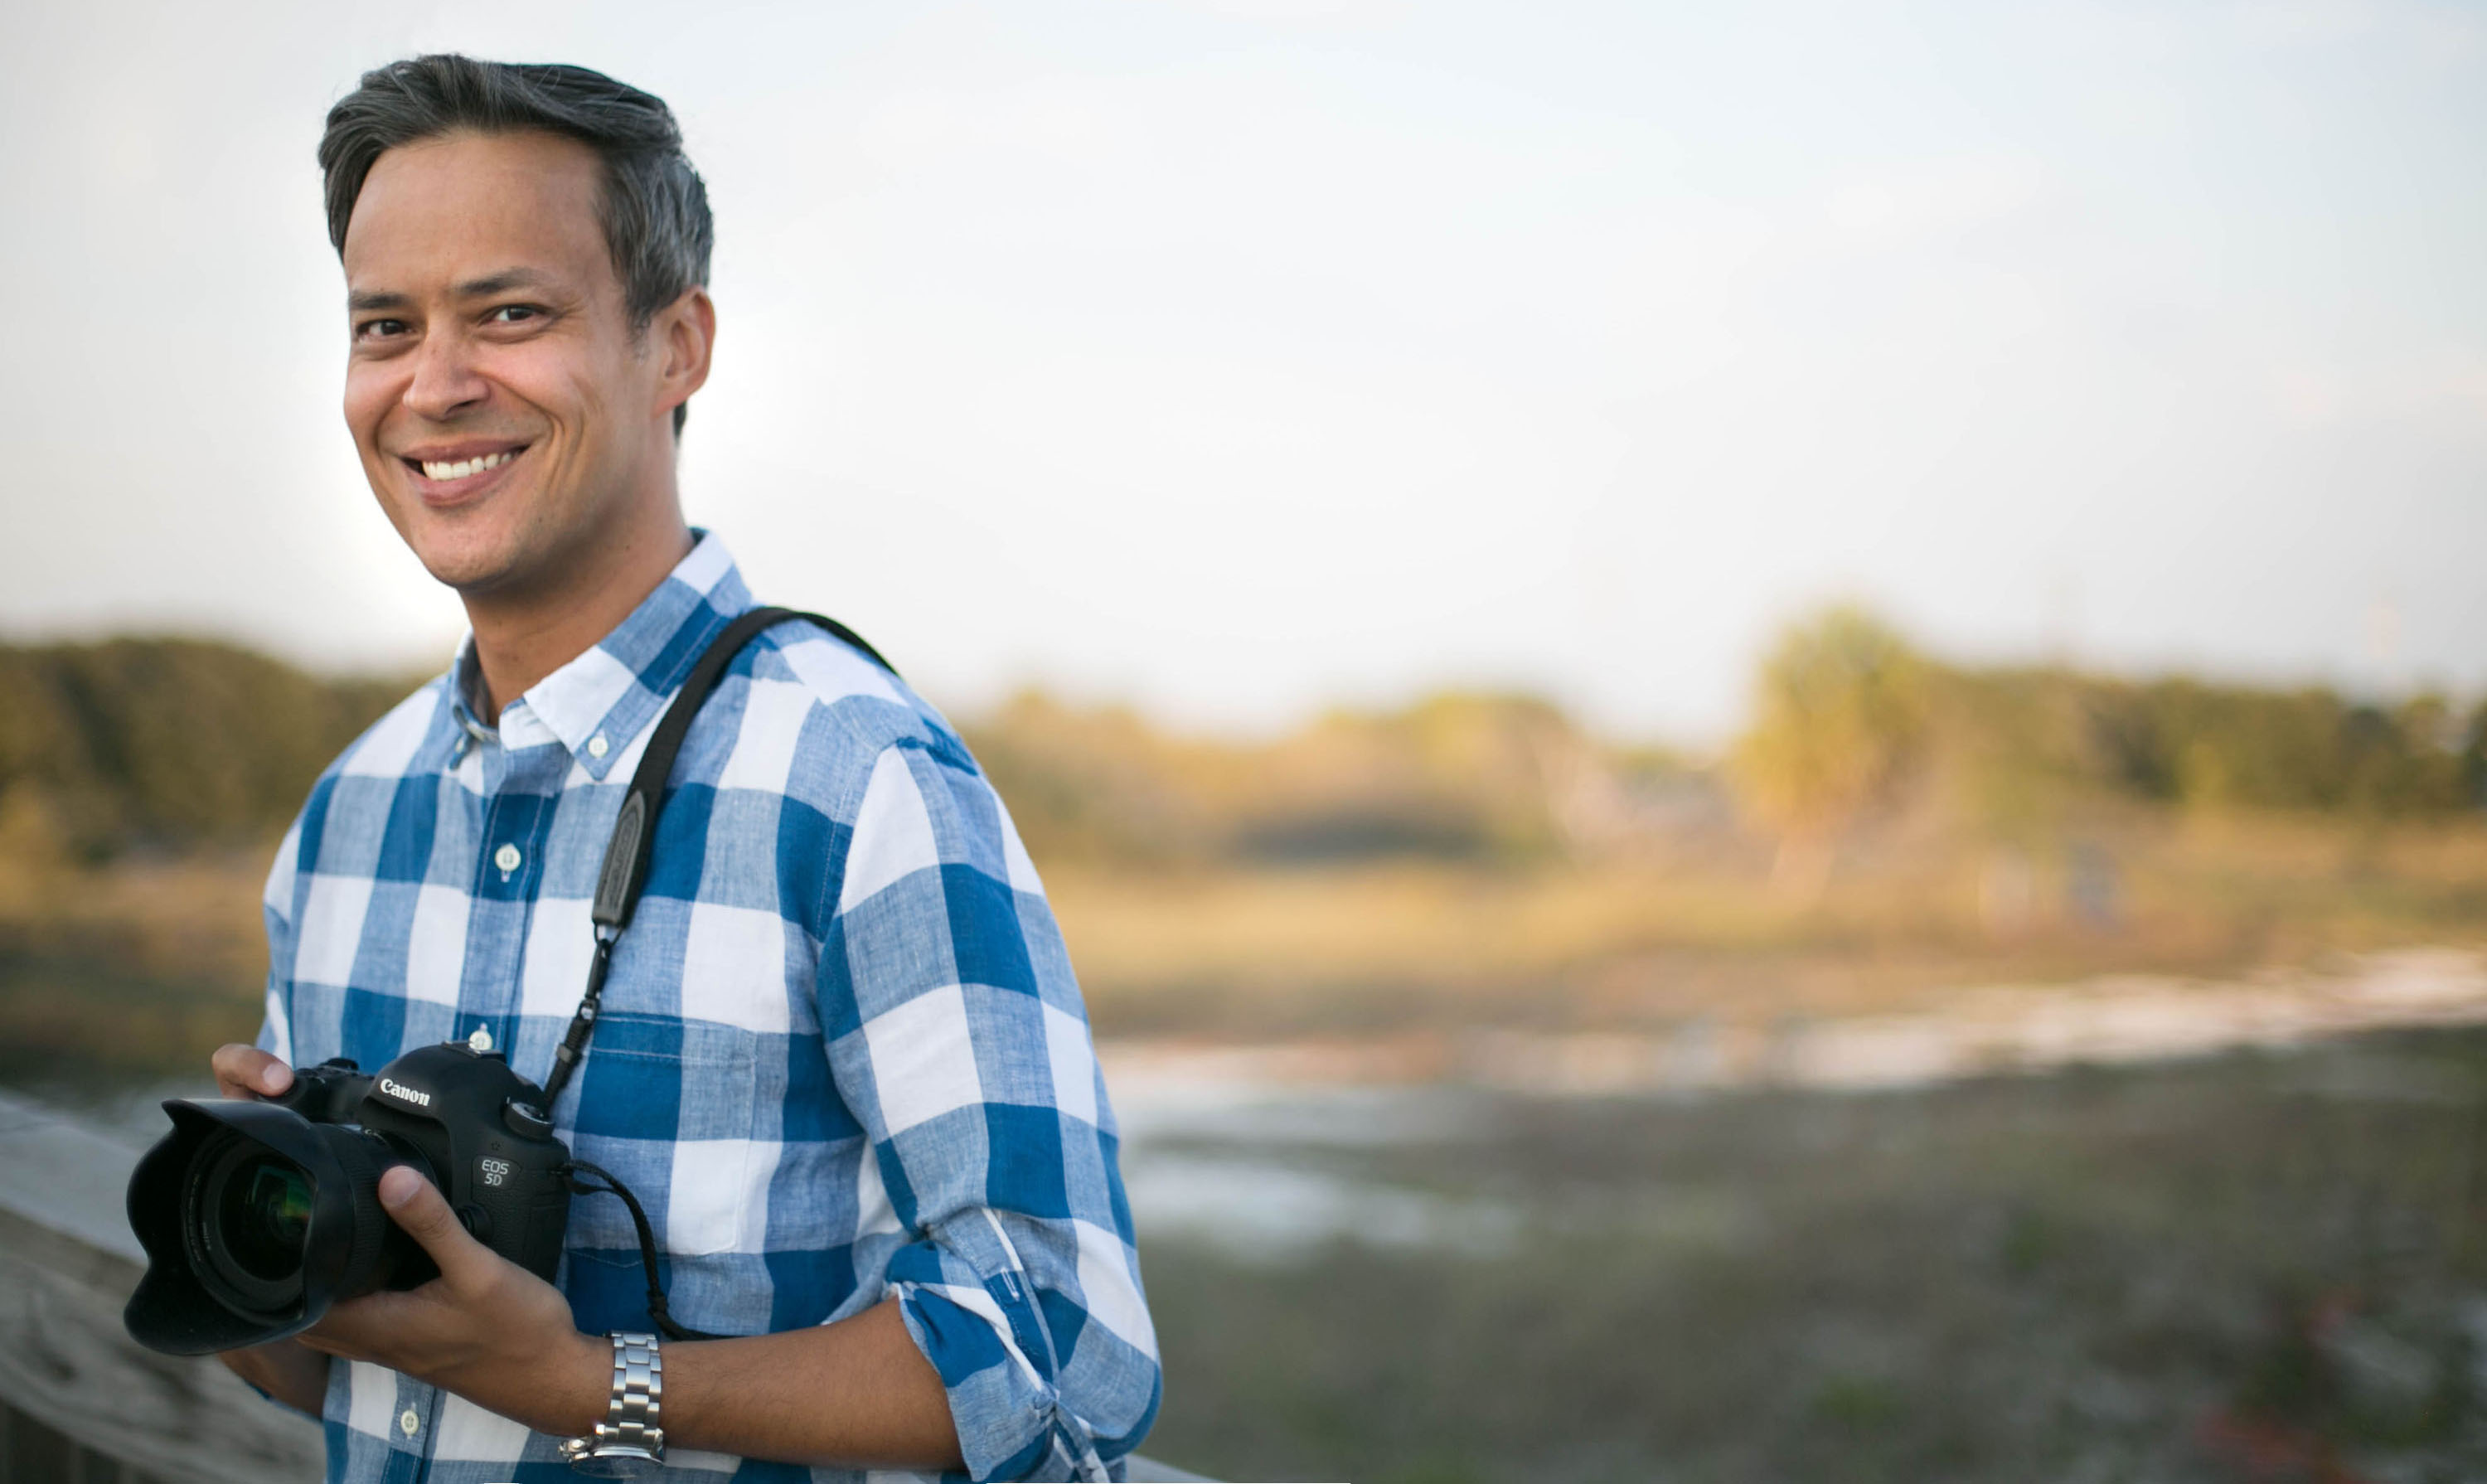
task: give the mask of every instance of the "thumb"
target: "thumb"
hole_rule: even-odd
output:
[[[426,1250],[446,1279],[457,1285],[489,1270],[494,1255],[473,1238],[456,1217],[439,1190],[411,1167],[398,1164],[385,1172],[378,1183],[377,1194],[387,1214]]]

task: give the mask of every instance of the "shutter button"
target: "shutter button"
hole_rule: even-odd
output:
[[[503,843],[494,854],[494,862],[505,878],[517,870],[522,860],[522,854],[515,844]]]

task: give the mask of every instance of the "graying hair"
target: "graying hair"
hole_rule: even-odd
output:
[[[357,88],[330,109],[317,154],[323,176],[328,234],[341,258],[355,201],[374,163],[389,149],[464,129],[489,134],[541,130],[575,139],[597,153],[605,174],[598,210],[606,245],[624,291],[631,330],[643,333],[656,314],[690,287],[707,285],[714,233],[704,182],[685,156],[680,127],[662,99],[588,69],[569,65],[489,63],[456,54],[432,54],[390,64],[364,73]],[[686,404],[673,412],[677,436],[686,418]]]

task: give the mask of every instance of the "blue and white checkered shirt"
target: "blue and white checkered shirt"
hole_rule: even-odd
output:
[[[1116,1128],[1060,933],[1010,818],[951,727],[903,684],[815,626],[789,620],[747,644],[691,727],[675,769],[644,897],[618,946],[589,1054],[553,1109],[559,1136],[634,1190],[654,1225],[676,1322],[718,1334],[756,1334],[840,1320],[897,1295],[908,1331],[940,1374],[973,1478],[1066,1478],[1120,1464],[1155,1417],[1160,1378],[1118,1163]],[[594,881],[627,786],[656,722],[710,639],[753,602],[721,543],[708,535],[621,627],[485,723],[464,700],[473,653],[379,720],[322,775],[278,856],[265,897],[272,964],[261,1047],[298,1065],[347,1055],[370,1072],[411,1048],[456,1039],[504,1050],[518,1072],[541,1081],[586,983]],[[573,1478],[552,1439],[380,1366],[336,1363],[325,1401],[329,1480],[472,1484]],[[560,1279],[582,1330],[652,1330],[632,1225],[620,1200],[573,1197]],[[665,1478],[722,1481],[906,1479],[673,1450]]]

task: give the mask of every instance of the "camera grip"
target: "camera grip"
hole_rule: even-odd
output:
[[[557,1140],[521,1139],[495,1133],[451,1175],[452,1189],[445,1192],[473,1236],[497,1253],[549,1282],[560,1262],[571,1196],[560,1170],[569,1153]]]
[[[315,1066],[294,1068],[292,1082],[285,1091],[264,1100],[293,1111],[313,1123],[347,1124],[356,1122],[356,1112],[375,1078],[359,1072],[356,1062],[340,1056]]]

